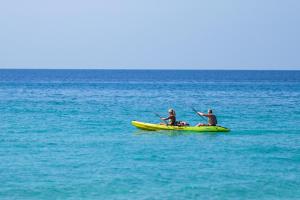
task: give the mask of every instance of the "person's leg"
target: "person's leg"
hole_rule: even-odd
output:
[[[201,123],[200,123],[195,126],[205,126],[205,124]]]

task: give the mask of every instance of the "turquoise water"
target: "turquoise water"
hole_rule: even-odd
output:
[[[300,199],[300,71],[161,71],[57,70],[0,70],[0,183],[0,199]],[[185,120],[194,125],[202,120],[190,110],[191,105],[202,111],[213,108],[220,124],[233,130],[228,134],[213,134],[209,133],[199,134],[175,132],[151,132],[139,131],[130,125],[130,121],[136,119],[148,122],[160,122],[152,111],[165,115],[170,107],[176,109],[178,120]]]

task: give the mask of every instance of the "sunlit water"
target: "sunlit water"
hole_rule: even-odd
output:
[[[300,199],[300,71],[149,71],[69,70],[0,70],[0,199]],[[187,121],[192,125],[204,121],[193,113],[191,106],[203,111],[212,108],[218,117],[218,123],[233,130],[227,134],[168,132],[150,132],[140,131],[130,125],[131,120],[159,123],[153,112],[166,116],[168,107],[176,110],[178,119]]]

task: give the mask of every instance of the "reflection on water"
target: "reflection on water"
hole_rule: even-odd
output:
[[[186,131],[182,131],[178,130],[178,131],[171,130],[167,130],[151,131],[141,130],[137,130],[133,132],[133,134],[138,136],[139,135],[158,135],[175,136],[180,136],[197,135],[210,135],[225,134],[229,134],[226,132],[204,132]]]

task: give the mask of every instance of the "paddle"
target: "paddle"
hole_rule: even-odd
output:
[[[196,114],[202,118],[202,119],[206,121],[206,120],[203,116],[199,114],[197,110],[193,107],[190,108],[195,112],[196,112]]]
[[[152,113],[155,115],[160,118],[161,121],[163,121],[167,126],[168,124],[166,120],[163,120],[163,119],[159,114],[155,113]]]

